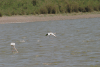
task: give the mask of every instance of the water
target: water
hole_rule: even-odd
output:
[[[92,67],[100,66],[100,18],[92,18],[90,19],[80,19],[70,20],[52,21],[40,22],[20,23],[2,24],[0,24],[0,67]],[[19,52],[20,53],[12,53],[10,44],[11,42],[15,42],[16,44],[15,46]],[[56,38],[52,36],[49,37],[44,35],[49,32],[53,32],[56,33]]]

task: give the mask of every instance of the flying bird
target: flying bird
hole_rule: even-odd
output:
[[[49,33],[48,33],[44,36],[48,36],[53,35],[55,37],[57,36],[55,34],[57,33],[53,33],[51,32]]]

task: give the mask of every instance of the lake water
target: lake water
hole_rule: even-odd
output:
[[[84,19],[66,20],[54,21],[38,22],[20,23],[1,24],[0,25],[0,67],[95,67],[100,66],[100,18],[92,18],[88,19]],[[13,54],[11,48],[10,44],[11,42],[15,42],[16,43],[15,47],[16,47],[19,53],[13,52]],[[47,34],[48,32],[52,32],[56,33],[56,38],[52,36],[45,36],[46,32]]]

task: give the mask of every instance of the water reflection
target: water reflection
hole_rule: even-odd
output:
[[[2,24],[0,24],[0,62],[0,66],[5,67],[34,67],[47,67],[45,66],[52,67],[50,66],[57,67],[83,67],[88,66],[86,67],[95,66],[100,66],[100,28],[100,18],[94,18],[90,19],[82,19],[70,20],[52,21],[45,22],[21,23]],[[19,53],[16,54],[12,53],[10,47],[11,49],[10,43],[12,42],[16,43],[16,47],[19,52]],[[50,36],[50,38],[45,36],[46,32],[47,34],[49,32],[56,32],[56,38],[52,36]]]

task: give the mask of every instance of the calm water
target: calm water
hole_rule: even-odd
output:
[[[100,66],[100,18],[93,18],[91,19],[82,19],[70,20],[52,21],[42,22],[24,23],[18,23],[4,24],[0,24],[0,67],[91,67]],[[20,53],[12,53],[10,44],[11,42],[15,42],[16,43],[16,47],[19,52]],[[49,32],[56,32],[56,38],[52,36],[49,37],[44,35]],[[22,41],[24,40],[25,42]]]

